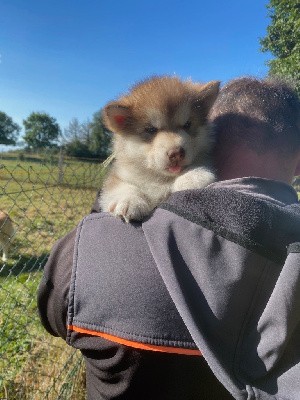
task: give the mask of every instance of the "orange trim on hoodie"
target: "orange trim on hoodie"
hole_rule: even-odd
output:
[[[95,336],[101,337],[107,340],[123,345],[143,350],[155,351],[168,353],[172,353],[186,355],[191,355],[202,356],[202,353],[198,350],[172,347],[155,345],[147,344],[129,340],[121,338],[117,336],[97,331],[87,329],[79,327],[73,325],[69,325],[67,329],[80,333]]]

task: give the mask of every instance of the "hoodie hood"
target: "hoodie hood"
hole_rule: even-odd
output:
[[[295,382],[286,392],[289,380],[295,375],[295,368],[299,373],[300,350],[288,346],[300,339],[300,333],[295,328],[300,320],[299,311],[300,289],[297,285],[300,268],[299,245],[294,244],[300,242],[300,213],[296,192],[289,186],[280,182],[263,180],[258,178],[244,178],[239,180],[219,182],[200,190],[180,192],[174,194],[156,210],[153,216],[143,224],[143,230],[153,257],[165,284],[188,330],[216,376],[236,399],[299,399],[300,385]],[[288,355],[292,349],[293,353],[292,362]]]

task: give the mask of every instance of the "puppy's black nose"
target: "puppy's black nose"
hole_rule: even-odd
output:
[[[171,162],[177,162],[183,160],[185,155],[185,150],[181,147],[177,147],[179,148],[175,148],[167,152],[168,157]]]

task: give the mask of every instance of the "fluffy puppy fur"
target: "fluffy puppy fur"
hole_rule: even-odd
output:
[[[213,81],[206,84],[193,83],[191,80],[183,81],[175,77],[155,77],[142,82],[133,87],[129,94],[123,96],[116,101],[108,103],[103,110],[103,119],[106,126],[114,135],[114,152],[115,158],[110,171],[104,183],[100,197],[100,206],[102,210],[123,218],[127,222],[131,220],[139,220],[150,213],[159,203],[163,201],[174,191],[204,187],[214,181],[215,177],[209,165],[208,155],[213,142],[213,136],[207,124],[208,113],[218,94],[219,88],[219,81]]]
[[[8,251],[15,232],[13,226],[12,222],[9,216],[5,212],[1,211],[0,211],[0,249],[3,252],[2,259],[3,262],[7,261],[8,257]]]

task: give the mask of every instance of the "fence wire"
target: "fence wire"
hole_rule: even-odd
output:
[[[3,262],[0,242],[0,399],[18,400],[67,399],[81,400],[85,398],[84,371],[80,354],[65,344],[62,339],[52,337],[41,327],[37,312],[36,301],[37,288],[42,276],[42,272],[51,248],[56,240],[75,227],[82,217],[90,211],[103,178],[103,166],[98,163],[81,162],[73,160],[63,160],[61,156],[58,161],[42,162],[38,159],[32,161],[7,159],[0,159],[0,209],[10,216],[15,232],[12,238],[7,235],[9,247],[7,260]],[[5,229],[5,223],[0,221],[0,238]]]

